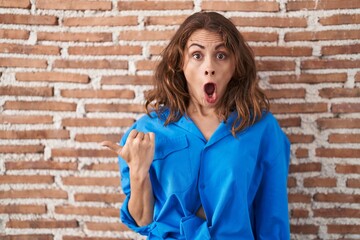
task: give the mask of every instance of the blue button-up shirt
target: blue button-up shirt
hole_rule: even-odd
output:
[[[236,117],[236,113],[232,113],[226,122],[221,123],[208,141],[204,137],[192,120],[185,116],[176,122],[164,127],[164,119],[158,117],[154,114],[140,118],[123,136],[120,145],[124,145],[130,130],[135,129],[144,132],[155,132],[155,153],[153,162],[150,169],[150,179],[152,184],[155,200],[153,222],[146,226],[137,226],[128,209],[128,201],[131,193],[130,189],[129,168],[123,159],[119,158],[122,188],[127,197],[124,202],[121,209],[121,221],[136,232],[148,236],[148,239],[187,239],[191,240],[202,239],[234,240],[239,239],[289,239],[289,224],[287,194],[287,180],[289,161],[290,145],[286,136],[271,113],[265,113],[260,121],[235,136],[231,135],[231,126]],[[196,216],[196,211],[202,205],[205,212],[206,220]]]

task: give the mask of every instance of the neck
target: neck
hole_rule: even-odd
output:
[[[215,107],[205,107],[199,104],[194,103],[190,103],[189,107],[188,108],[188,113],[190,116],[194,116],[194,115],[198,117],[209,118],[218,117],[218,115]]]

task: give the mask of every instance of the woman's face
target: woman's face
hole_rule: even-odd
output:
[[[220,34],[201,29],[194,32],[189,38],[185,47],[183,71],[186,78],[189,92],[191,97],[190,99],[191,103],[199,104],[203,107],[215,107],[219,100],[224,96],[226,88],[234,73],[235,69],[234,56],[226,47]]]

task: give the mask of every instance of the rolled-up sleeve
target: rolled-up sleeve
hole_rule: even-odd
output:
[[[130,197],[131,193],[130,189],[130,185],[129,168],[125,160],[119,156],[118,159],[121,177],[121,185],[123,192],[126,196],[126,197],[122,205],[120,212],[120,217],[121,221],[131,229],[134,231],[143,235],[148,235],[151,230],[154,226],[153,222],[148,225],[144,226],[138,226],[134,219],[132,217],[128,209],[128,204]],[[126,132],[120,142],[120,146],[124,146],[126,141],[126,139],[129,133],[134,127],[132,127]]]

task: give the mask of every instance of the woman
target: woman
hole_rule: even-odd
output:
[[[121,220],[133,230],[154,239],[289,239],[289,225],[287,199],[287,179],[289,159],[289,142],[273,116],[268,110],[268,101],[257,85],[255,61],[251,51],[241,35],[230,21],[218,13],[210,12],[194,13],[184,21],[162,54],[162,59],[155,72],[155,87],[147,97],[146,106],[148,114],[139,119],[124,135],[119,146],[110,142],[102,143],[119,154],[119,162],[121,171],[122,187],[126,197],[121,209]]]

